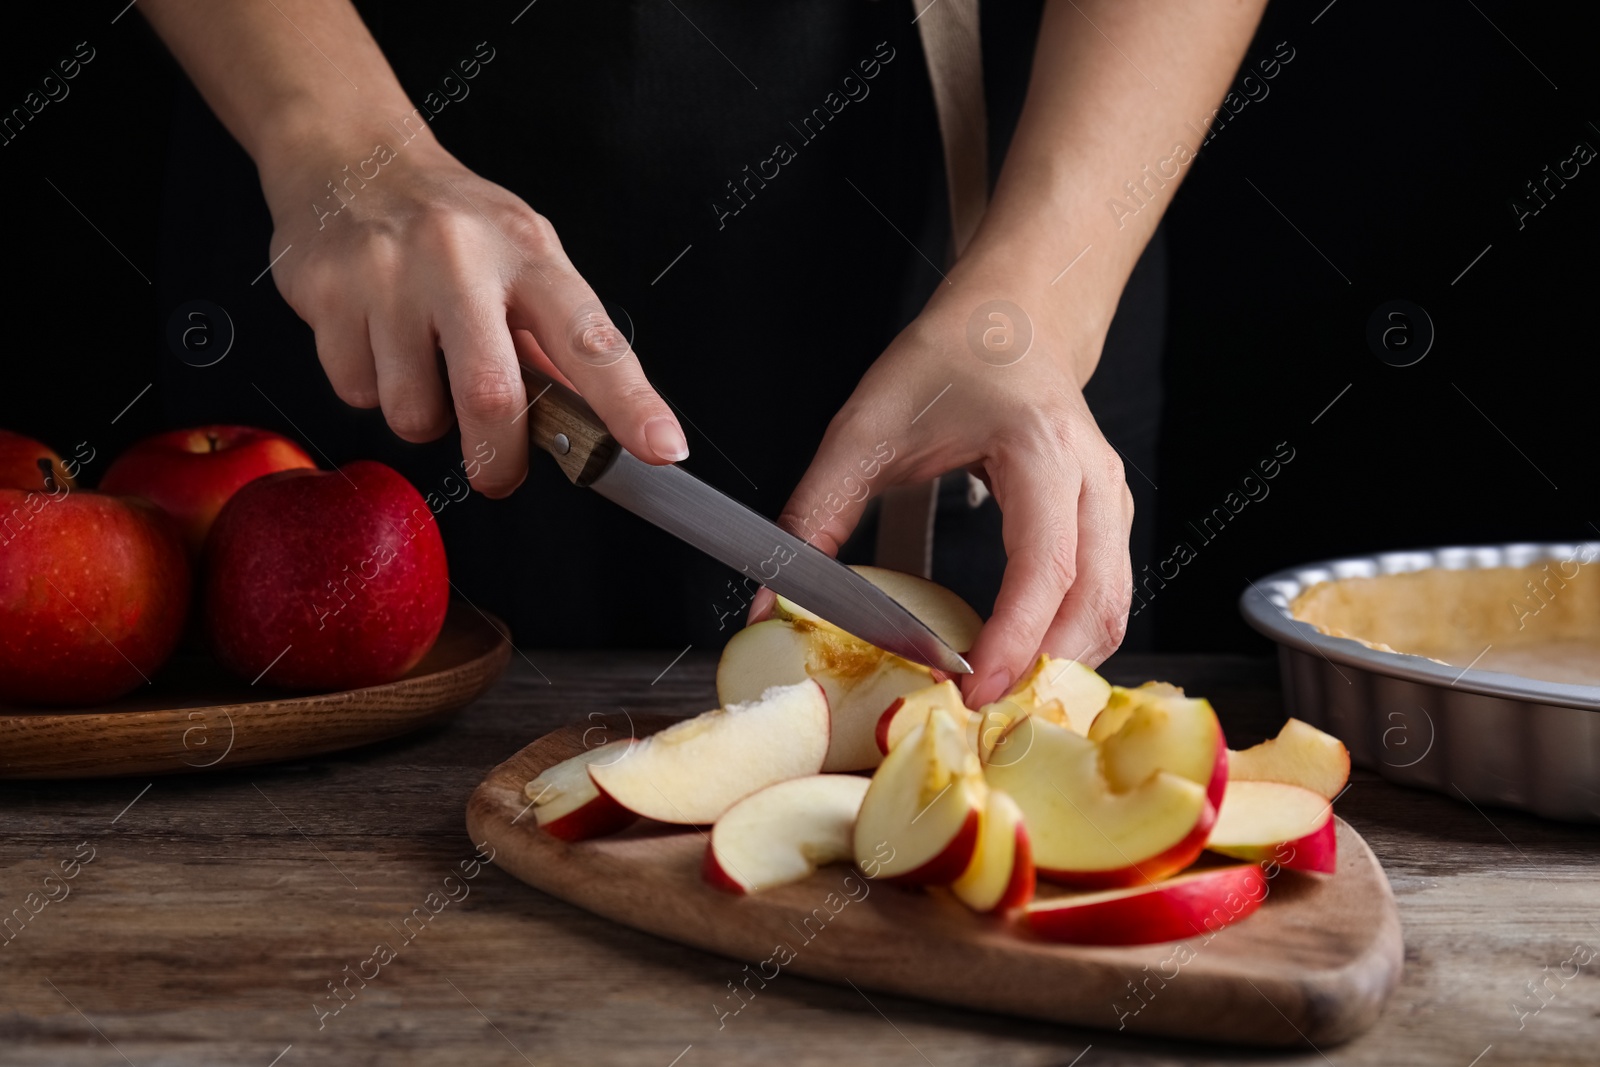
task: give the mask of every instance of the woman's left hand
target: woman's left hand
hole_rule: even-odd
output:
[[[1120,457],[1102,435],[1083,398],[1082,385],[1099,354],[1104,329],[1059,322],[1059,312],[1030,314],[984,282],[943,287],[870,368],[826,432],[817,454],[782,513],[779,524],[833,555],[857,525],[868,500],[888,487],[927,480],[952,470],[967,469],[986,482],[1002,511],[1006,569],[994,611],[968,656],[975,673],[962,681],[966,702],[973,708],[1001,697],[1041,651],[1097,665],[1121,644],[1133,591],[1128,539],[1134,510]],[[1044,292],[1020,298],[1036,309],[1058,307],[1055,294]],[[769,598],[754,604],[753,615],[764,614]]]

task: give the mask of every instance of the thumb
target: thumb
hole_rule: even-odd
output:
[[[859,523],[868,501],[891,482],[885,471],[896,458],[896,448],[887,440],[875,441],[863,435],[839,429],[837,422],[825,435],[818,452],[777,519],[781,527],[834,557]]]

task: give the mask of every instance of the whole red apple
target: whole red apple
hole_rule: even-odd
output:
[[[0,488],[0,701],[15,704],[90,704],[112,700],[145,683],[162,666],[178,642],[190,604],[191,575],[184,549],[170,519],[147,502],[58,486],[54,492],[30,492]]]
[[[130,447],[113,462],[99,485],[102,491],[144,497],[175,518],[192,554],[198,556],[211,526],[224,504],[241,486],[257,478],[283,469],[315,469],[315,463],[296,443],[276,433],[245,426],[217,425],[166,432],[143,440]]]
[[[292,688],[341,689],[376,685],[402,676],[428,652],[443,625],[449,594],[446,556],[435,518],[421,495],[396,470],[372,461],[356,461],[333,472],[291,470],[268,475],[243,486],[223,508],[212,529],[205,559],[204,609],[207,629],[220,662],[244,678]]]
[[[10,431],[0,430],[0,487],[27,490],[50,490],[54,487],[47,482],[46,471],[55,482],[70,489],[77,487],[74,478],[65,468],[59,455],[38,441]]]

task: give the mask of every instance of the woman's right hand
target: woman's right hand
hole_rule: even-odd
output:
[[[322,152],[261,174],[275,229],[270,248],[274,280],[289,305],[313,328],[320,361],[337,395],[356,408],[381,407],[392,430],[407,441],[432,441],[459,424],[463,456],[477,459],[473,487],[491,498],[507,496],[522,482],[527,470],[527,397],[518,367],[518,359],[576,388],[627,450],[648,463],[681,461],[688,453],[685,435],[669,407],[651,387],[631,347],[567,257],[551,224],[510,191],[476,176],[423,132],[397,149],[354,164]]]

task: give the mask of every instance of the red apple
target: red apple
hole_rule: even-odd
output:
[[[536,825],[553,836],[571,843],[617,832],[637,821],[637,815],[623,807],[595,786],[588,771],[592,764],[610,762],[624,758],[635,739],[625,738],[590,749],[546,769],[528,783],[523,792],[534,809]]]
[[[955,683],[947,680],[912,692],[894,700],[883,713],[875,729],[875,742],[880,752],[885,755],[917,725],[924,723],[934,708],[941,708],[959,725],[965,728],[970,748],[977,753],[979,744],[978,716],[965,707]]]
[[[1001,914],[1026,904],[1034,897],[1036,878],[1030,843],[1021,809],[1003,791],[991,790],[980,820],[977,845],[967,870],[949,886],[953,894],[971,909],[981,914]]]
[[[714,709],[678,723],[631,745],[622,759],[593,762],[587,771],[599,790],[630,811],[661,822],[690,825],[713,824],[740,799],[776,783],[819,773],[829,745],[829,708],[821,686],[808,679],[794,685],[773,687],[753,701]]]
[[[853,775],[821,774],[784,780],[750,794],[734,804],[715,821],[702,865],[703,878],[714,887],[734,894],[746,894],[802,880],[824,865],[854,860],[853,829],[869,780]]]
[[[1336,869],[1336,829],[1330,801],[1307,789],[1279,782],[1242,780],[1230,782],[1205,847],[1214,852],[1263,864],[1274,863],[1285,868],[1333,874]]]
[[[718,698],[724,705],[752,700],[770,686],[795,683],[808,677],[817,680],[828,696],[831,717],[831,746],[824,772],[874,769],[884,758],[876,737],[885,710],[899,698],[936,682],[931,669],[885,652],[835,626],[782,596],[776,597],[772,618],[735,633],[724,649],[717,671]],[[852,569],[910,609],[957,651],[969,651],[983,622],[974,610],[955,594],[923,578],[881,568],[857,566]]]
[[[190,604],[191,573],[181,542],[167,517],[143,501],[58,486],[54,492],[30,492],[0,487],[0,701],[21,704],[81,705],[110,701],[145,683],[164,663],[178,642]]]
[[[252,427],[221,425],[170,431],[143,440],[128,448],[113,462],[99,485],[103,491],[144,497],[175,518],[192,553],[197,556],[220,509],[241,486],[263,475],[290,469],[315,469],[315,463],[298,445],[281,435]]]
[[[1260,867],[1249,864],[1209,869],[1135,887],[1095,893],[1065,895],[1034,902],[1025,911],[1028,926],[1041,937],[1074,944],[1091,945],[1133,945],[1178,940],[1213,932],[1256,911],[1269,890]]]
[[[5,430],[0,430],[0,488],[51,491],[54,487],[47,481],[46,472],[58,484],[70,489],[76,488],[75,479],[65,468],[59,455],[44,445],[30,438]]]
[[[1168,771],[1207,787],[1207,797],[1214,808],[1220,808],[1229,775],[1229,752],[1218,718],[1207,700],[1186,697],[1181,690],[1163,682],[1148,682],[1132,690],[1114,686],[1108,700],[1087,731],[1088,738],[1102,744],[1105,774],[1113,789],[1124,790],[1136,786],[1157,769]]]
[[[1023,812],[1039,877],[1089,889],[1143,884],[1183,870],[1199,856],[1217,814],[1203,785],[1159,766],[1133,787],[1117,790],[1105,767],[1102,745],[1063,726],[1030,714],[1012,723],[983,766],[990,786],[1007,792]],[[1196,756],[1214,757],[1214,738],[1164,729],[1156,740],[1158,748],[1197,746]]]
[[[957,880],[968,868],[978,844],[980,820],[989,794],[978,758],[967,743],[963,731],[942,708],[934,708],[882,760],[863,799],[854,829],[854,850],[859,863],[867,863],[862,857],[878,857],[885,846],[891,854],[864,871],[868,876],[905,884],[943,885]]]
[[[1275,781],[1308,789],[1331,801],[1343,791],[1349,778],[1350,760],[1347,749],[1338,739],[1298,719],[1289,718],[1276,737],[1244,750],[1229,753],[1229,777],[1240,780]]]
[[[419,493],[397,471],[377,462],[357,461],[330,473],[303,469],[281,471],[255,479],[239,489],[218,514],[207,546],[203,600],[207,628],[219,660],[242,678],[291,688],[340,689],[377,685],[405,675],[432,646],[443,624],[449,596],[446,556],[435,518]]]

